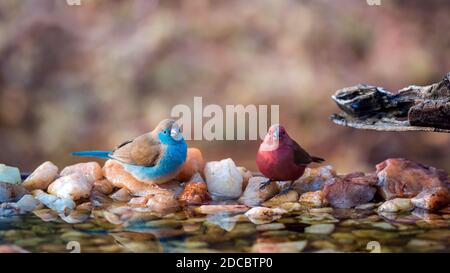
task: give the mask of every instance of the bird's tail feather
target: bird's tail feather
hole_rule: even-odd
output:
[[[73,152],[72,155],[75,156],[88,156],[93,157],[106,158],[110,158],[110,156],[111,152],[107,151],[81,151],[79,152]]]
[[[325,159],[319,157],[313,156],[311,156],[312,162],[319,163],[321,163],[325,161]]]

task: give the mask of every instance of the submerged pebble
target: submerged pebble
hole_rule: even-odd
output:
[[[195,211],[201,214],[214,214],[222,212],[232,213],[236,214],[243,213],[249,210],[249,207],[248,207],[244,205],[202,205],[202,206],[195,208]]]
[[[30,252],[16,245],[10,245],[4,244],[6,245],[0,245],[0,253],[28,253]]]
[[[335,228],[335,225],[333,224],[315,224],[305,228],[305,233],[316,234],[329,234],[333,232]]]
[[[307,240],[302,240],[302,241],[280,242],[258,242],[254,245],[252,247],[251,252],[264,253],[295,253],[303,251],[307,244]]]
[[[279,219],[288,211],[278,208],[255,207],[254,207],[245,213],[249,220],[255,224],[266,224],[275,221]]]
[[[414,206],[409,198],[397,198],[386,201],[378,207],[378,211],[381,212],[392,212],[390,213],[398,212],[411,211],[414,207]]]

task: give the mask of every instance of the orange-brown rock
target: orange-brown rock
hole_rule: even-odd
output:
[[[183,181],[189,181],[191,178],[195,173],[199,173],[203,174],[203,170],[205,166],[205,161],[200,150],[196,148],[189,148],[188,147],[186,160],[177,176],[176,180]]]
[[[377,187],[380,194],[387,200],[395,198],[410,198],[415,196],[427,189],[440,188],[440,187],[447,188],[448,175],[446,172],[408,160],[399,158],[400,159],[387,159],[376,166],[378,180]]]
[[[113,189],[114,187],[112,183],[106,179],[102,179],[94,182],[93,190],[95,190],[104,194],[109,194],[113,192]]]
[[[75,173],[84,175],[87,179],[93,183],[94,181],[102,179],[103,177],[102,169],[100,165],[96,162],[86,162],[84,163],[80,163],[65,167],[61,172],[60,175],[63,176],[67,176]]]
[[[204,182],[197,182],[191,181],[186,184],[184,190],[179,197],[179,201],[184,205],[201,205],[206,203],[210,201],[212,199],[211,198],[208,192],[206,183]]]
[[[104,175],[115,187],[120,188],[126,188],[131,194],[138,196],[144,196],[156,193],[159,191],[159,187],[155,184],[151,183],[146,183],[136,180],[132,175],[125,171],[122,165],[114,160],[107,160],[103,168]]]
[[[423,191],[413,198],[411,200],[412,204],[417,207],[428,210],[436,210],[446,207],[450,202],[450,194],[448,188],[442,187],[427,189]]]

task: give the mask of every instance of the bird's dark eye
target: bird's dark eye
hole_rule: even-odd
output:
[[[162,132],[165,134],[167,134],[167,131],[165,130]]]

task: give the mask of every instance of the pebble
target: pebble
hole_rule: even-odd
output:
[[[32,213],[41,219],[41,220],[45,222],[56,221],[58,218],[58,213],[53,210],[49,209],[40,209],[32,211],[34,212]]]
[[[258,206],[265,201],[275,195],[279,192],[279,188],[277,183],[272,183],[265,187],[261,189],[261,185],[267,181],[267,178],[263,177],[252,177],[248,182],[246,187],[242,195],[239,199],[239,203],[249,206]]]
[[[446,206],[450,203],[450,193],[447,187],[439,187],[437,188],[426,189],[413,198],[411,200],[412,204],[417,207],[428,210],[437,210]]]
[[[103,174],[101,166],[96,162],[88,162],[86,163],[80,163],[65,167],[61,172],[60,175],[62,176],[66,176],[74,174],[81,174],[83,175],[92,183],[97,180],[99,180],[103,178]]]
[[[429,240],[417,239],[412,239],[407,243],[406,247],[414,250],[419,252],[423,252],[438,251],[447,249],[445,245],[439,242]]]
[[[7,202],[13,202],[17,201],[21,198],[26,194],[29,192],[26,189],[20,185],[2,182],[0,182],[0,203]]]
[[[333,167],[328,165],[323,167],[317,168],[306,168],[304,174],[297,180],[293,182],[292,188],[300,194],[306,193],[307,192],[311,192],[318,191],[322,189],[325,182],[330,179],[337,175],[335,171],[334,171]]]
[[[162,192],[158,194],[154,194],[146,196],[148,199],[146,206],[150,209],[155,212],[162,213],[167,213],[176,211],[180,208],[180,204],[177,197],[173,192],[167,191],[162,191]]]
[[[132,198],[131,194],[130,193],[126,188],[121,188],[123,189],[120,189],[111,195],[109,196],[114,200],[120,202],[129,202]]]
[[[281,223],[268,223],[270,224],[265,224],[259,225],[255,228],[259,231],[277,230],[281,230],[285,228],[285,225]]]
[[[0,216],[10,216],[22,214],[25,214],[32,211],[42,204],[31,195],[30,194],[26,194],[18,201],[14,203],[15,202],[9,202],[0,204]]]
[[[24,195],[16,204],[17,208],[19,209],[21,214],[30,212],[34,210],[40,205],[41,205],[41,202],[39,201],[30,194],[26,194],[28,195]]]
[[[46,161],[36,168],[31,175],[30,174],[22,184],[26,189],[31,191],[37,189],[46,190],[51,183],[55,180],[58,175],[58,167],[50,161]]]
[[[374,209],[379,204],[375,203],[364,203],[366,204],[362,204],[355,207],[355,209],[362,210],[367,210]]]
[[[22,182],[20,173],[19,169],[15,167],[11,167],[4,164],[0,164],[0,182],[15,184],[19,184]]]
[[[224,212],[236,214],[243,213],[249,210],[248,206],[242,205],[203,205],[194,209],[196,212],[202,214],[214,214],[222,212]]]
[[[83,198],[87,198],[90,196],[94,181],[89,180],[85,175],[78,173],[72,173],[70,174],[59,178],[49,185],[48,189],[48,193],[49,193],[58,197],[63,198],[69,199],[76,200]]]
[[[299,203],[308,207],[314,207],[319,208],[327,205],[327,201],[326,201],[324,192],[319,190],[319,191],[310,192],[306,192],[301,195],[299,199]]]
[[[372,227],[381,229],[386,230],[397,230],[397,228],[391,224],[386,222],[376,222],[371,224]]]
[[[321,208],[309,208],[308,211],[313,214],[325,213],[329,213],[333,212],[333,208],[329,207],[323,207]]]
[[[204,182],[196,182],[192,181],[187,183],[186,184],[183,191],[179,197],[179,200],[181,204],[186,206],[195,205],[201,205],[211,201],[211,197],[209,194],[206,183]]]
[[[34,197],[46,206],[51,209],[61,214],[67,215],[69,213],[73,210],[74,210],[76,206],[73,200],[68,198],[60,198],[56,196],[49,194],[46,193],[41,190],[36,190],[32,192]]]
[[[198,173],[202,174],[205,166],[205,161],[200,150],[196,148],[189,148],[188,147],[186,160],[177,176],[176,180],[185,182],[191,180],[192,176],[196,173]]]
[[[129,205],[140,206],[145,206],[148,201],[147,197],[133,197],[135,198],[131,198],[128,203]]]
[[[245,213],[245,214],[252,223],[257,224],[257,225],[270,223],[279,219],[285,214],[287,213],[287,211],[279,208],[254,207]]]
[[[281,193],[273,197],[267,201],[263,203],[263,206],[272,207],[278,206],[285,203],[292,202],[297,202],[297,201],[299,198],[298,194],[296,191],[292,190],[289,191],[284,193]]]
[[[293,253],[302,252],[304,248],[305,248],[307,244],[307,240],[302,240],[302,241],[280,242],[258,242],[254,245],[252,247],[251,252],[262,253]]]
[[[381,212],[395,213],[398,212],[411,211],[414,207],[414,206],[409,198],[396,198],[387,201],[382,204],[378,207],[378,211]]]
[[[315,224],[308,227],[305,227],[304,233],[314,234],[331,234],[334,230],[335,229],[335,225],[333,224]]]
[[[111,182],[115,187],[120,188],[125,188],[131,193],[136,196],[145,196],[161,192],[161,188],[153,183],[146,183],[136,180],[132,175],[125,171],[121,164],[114,160],[111,159],[106,161],[103,170],[105,176],[107,180]]]
[[[243,184],[242,186],[243,190],[246,188],[249,181],[253,176],[252,172],[245,168],[246,167],[239,166],[237,168],[241,174],[241,175],[243,178]]]
[[[0,253],[28,253],[30,252],[16,245],[12,245],[4,244],[5,245],[0,245]]]
[[[221,213],[207,215],[206,222],[207,223],[211,223],[215,225],[228,232],[232,231],[236,225],[236,218],[232,217],[231,216],[230,218],[228,213],[219,212]]]
[[[204,171],[205,176],[208,188],[208,190],[212,195],[213,199],[234,199],[240,197],[242,193],[243,178],[240,172],[237,168],[233,160],[229,158],[219,161],[213,161],[206,163]]]
[[[281,205],[275,207],[288,211],[287,212],[301,211],[299,210],[305,209],[299,203],[295,202],[288,202],[284,203],[281,204]]]
[[[85,222],[90,216],[91,212],[90,210],[79,208],[77,206],[77,209],[72,211],[68,215],[60,214],[61,219],[67,223],[72,224],[76,224]]]
[[[97,191],[103,194],[107,195],[112,193],[114,187],[112,183],[106,179],[102,179],[100,180],[96,180],[93,185],[93,190]]]

